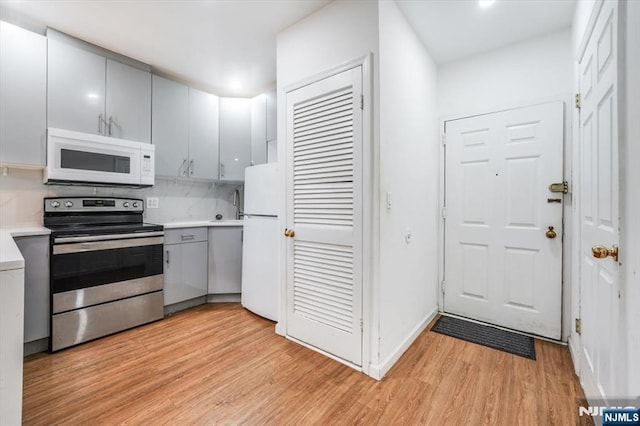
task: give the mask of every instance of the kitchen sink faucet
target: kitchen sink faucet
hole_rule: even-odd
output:
[[[233,204],[236,208],[236,212],[235,214],[236,220],[240,220],[244,216],[244,212],[241,210],[240,203],[241,205],[240,198],[240,192],[239,188],[236,188],[233,195]]]

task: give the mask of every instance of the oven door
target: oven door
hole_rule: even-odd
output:
[[[153,172],[153,152],[144,154],[144,162],[141,156],[141,148],[140,143],[59,129],[49,128],[47,146],[47,165],[45,175],[45,183],[90,183],[106,185],[120,185],[143,186],[154,185],[148,175]],[[141,180],[143,169],[146,176],[144,184]]]
[[[163,314],[163,231],[112,236],[97,236],[54,238],[52,246],[51,265],[51,350],[54,351],[162,318]]]

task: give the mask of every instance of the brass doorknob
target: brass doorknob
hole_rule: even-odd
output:
[[[618,247],[614,244],[611,249],[601,245],[597,245],[592,247],[592,253],[593,257],[600,259],[608,257],[612,257],[614,261],[618,261]]]
[[[285,229],[284,234],[286,237],[293,238],[295,235],[295,231],[292,229]]]
[[[552,239],[556,238],[557,234],[554,230],[554,227],[552,226],[548,226],[548,230],[545,234],[547,238]]]

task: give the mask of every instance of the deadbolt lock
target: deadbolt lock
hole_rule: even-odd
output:
[[[557,234],[554,230],[554,227],[552,226],[548,226],[548,229],[546,233],[545,234],[547,238],[552,239],[556,238]]]
[[[556,183],[552,183],[549,187],[549,191],[551,192],[558,193],[562,193],[567,194],[568,192],[568,184],[567,180],[562,182]]]
[[[600,259],[608,257],[612,257],[614,261],[618,262],[618,247],[614,244],[611,249],[601,245],[597,245],[592,247],[592,251],[593,257]]]
[[[284,234],[286,237],[293,238],[295,235],[295,231],[292,229],[285,229]]]

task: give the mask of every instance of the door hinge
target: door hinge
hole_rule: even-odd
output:
[[[441,136],[442,145],[445,146],[446,146],[446,133],[443,133]]]
[[[364,108],[364,97],[361,93],[360,98],[360,109],[363,110]]]
[[[442,294],[445,294],[446,285],[446,281],[444,280],[442,280],[441,283],[441,290]]]
[[[580,109],[581,109],[581,95],[578,93],[576,93],[574,98],[575,108]]]
[[[581,319],[580,318],[576,318],[575,321],[575,332],[579,335],[583,334],[582,333]]]

